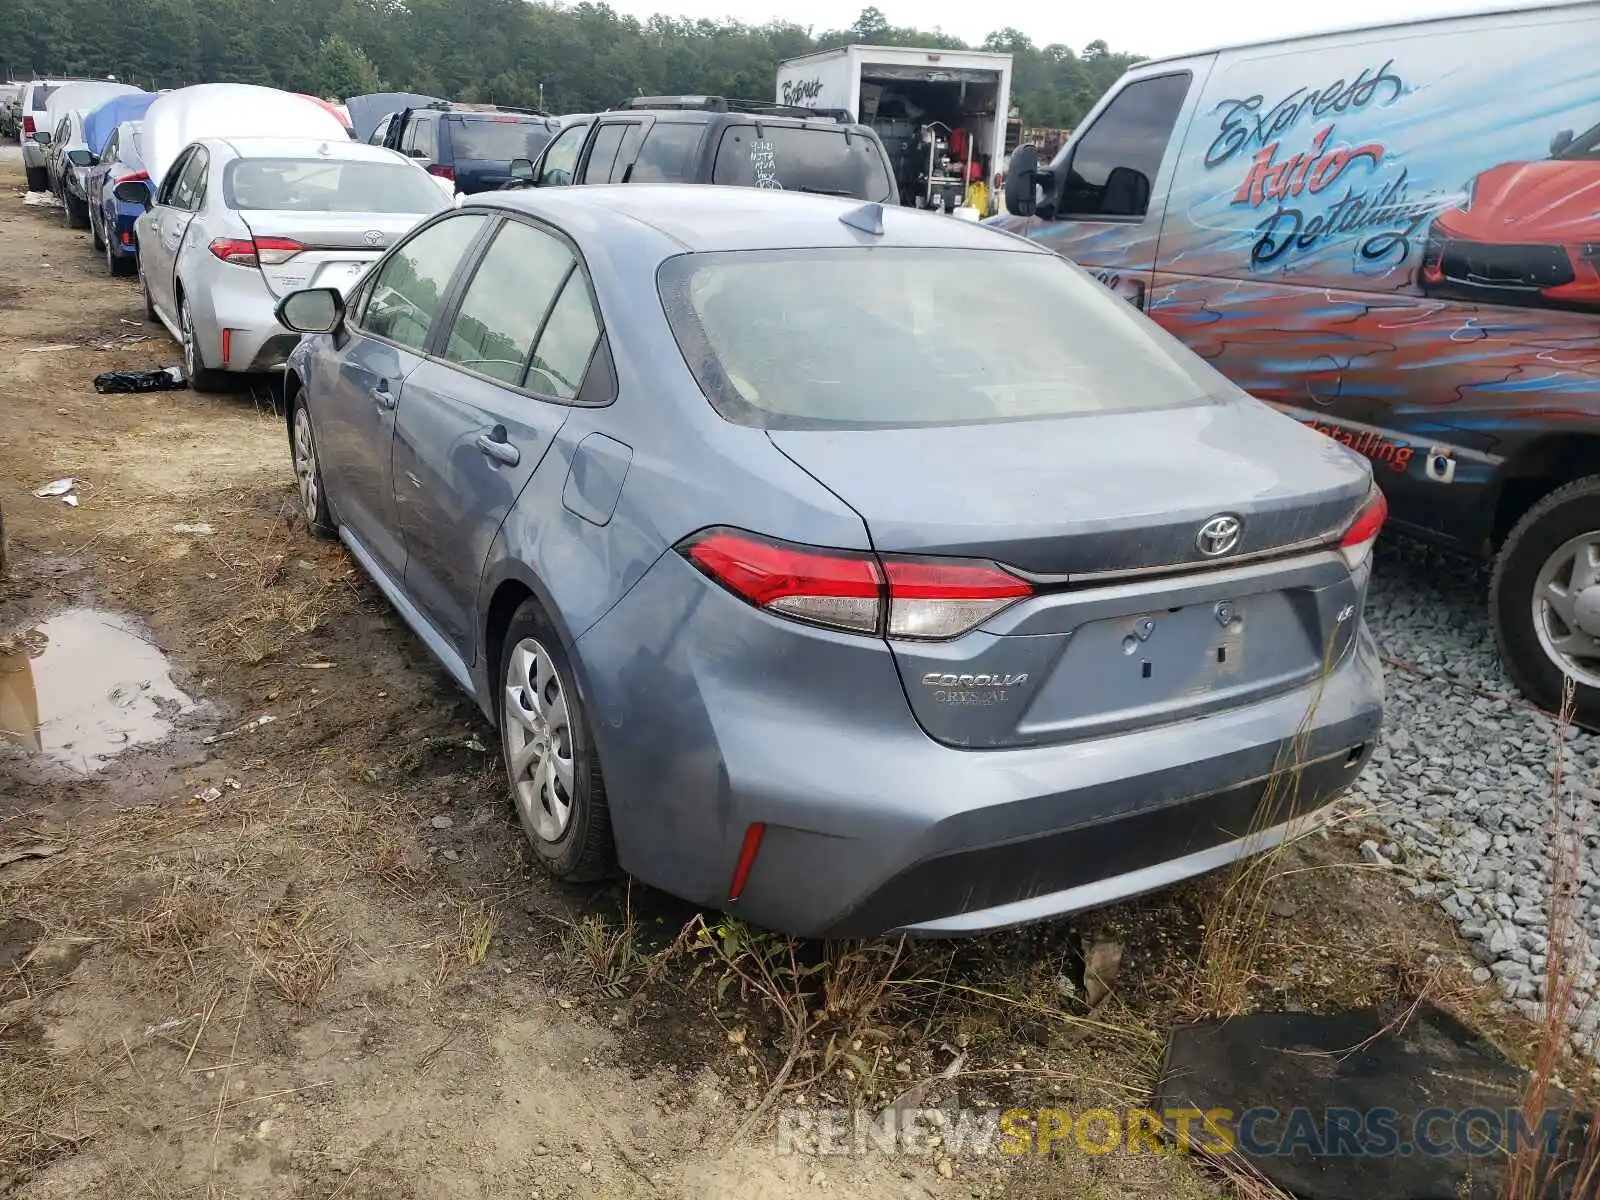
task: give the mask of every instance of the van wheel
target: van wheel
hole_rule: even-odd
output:
[[[502,747],[516,810],[525,834],[541,865],[558,880],[581,883],[602,879],[614,870],[615,862],[608,803],[597,756],[565,648],[537,601],[529,599],[513,615],[504,639],[498,677],[502,684],[495,701]]]
[[[1522,694],[1552,713],[1560,708],[1565,679],[1574,681],[1574,720],[1585,728],[1600,729],[1600,476],[1589,476],[1557,489],[1538,502],[1515,526],[1496,560],[1491,585],[1491,619],[1502,662]]]

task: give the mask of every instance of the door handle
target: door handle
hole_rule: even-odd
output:
[[[378,407],[386,411],[392,411],[396,405],[395,398],[388,388],[387,381],[382,381],[370,390],[369,394]]]
[[[490,433],[478,435],[475,443],[480,452],[494,461],[509,466],[516,466],[520,461],[520,453],[515,446],[508,442],[504,426],[496,426]]]

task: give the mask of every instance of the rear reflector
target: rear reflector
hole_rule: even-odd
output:
[[[1030,585],[993,563],[977,560],[910,558],[800,546],[729,529],[713,529],[688,540],[679,550],[704,573],[749,603],[780,616],[843,631],[906,639],[941,640],[956,637],[982,624],[1003,609],[1034,594]]]
[[[229,364],[231,355],[231,338],[232,330],[229,328],[223,328],[221,335],[221,347],[222,363],[225,367]]]
[[[761,844],[765,828],[764,823],[756,822],[747,827],[731,880],[728,899],[733,902],[739,899],[744,889]]]
[[[1340,545],[1341,553],[1352,569],[1358,567],[1368,556],[1387,518],[1388,508],[1386,497],[1375,484],[1342,537]]]
[[[306,249],[304,245],[290,239],[270,237],[258,237],[253,240],[220,238],[212,241],[208,247],[214,255],[225,262],[246,267],[281,264],[288,261]]]

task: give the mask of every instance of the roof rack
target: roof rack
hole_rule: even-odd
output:
[[[482,113],[486,114],[503,113],[549,118],[552,114],[543,110],[532,108],[504,105],[483,104],[468,102],[456,102],[445,100],[435,100],[425,105],[413,106],[425,109],[462,113]]]
[[[855,124],[854,115],[845,109],[817,109],[771,102],[734,99],[711,95],[681,95],[677,96],[637,96],[628,98],[618,107],[625,109],[695,110],[805,119],[831,120],[838,123]]]

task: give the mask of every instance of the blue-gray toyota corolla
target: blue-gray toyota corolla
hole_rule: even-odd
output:
[[[1304,829],[1362,768],[1382,721],[1382,670],[1362,617],[1372,547],[1386,512],[1364,459],[1254,400],[1078,268],[1021,239],[946,217],[825,197],[726,187],[626,185],[492,192],[422,224],[374,265],[350,295],[304,290],[282,301],[282,322],[307,334],[288,367],[288,430],[302,504],[313,527],[340,537],[429,649],[499,727],[517,813],[539,861],[557,878],[583,882],[620,868],[675,895],[796,935],[967,934],[1079,911],[1214,869]]]

